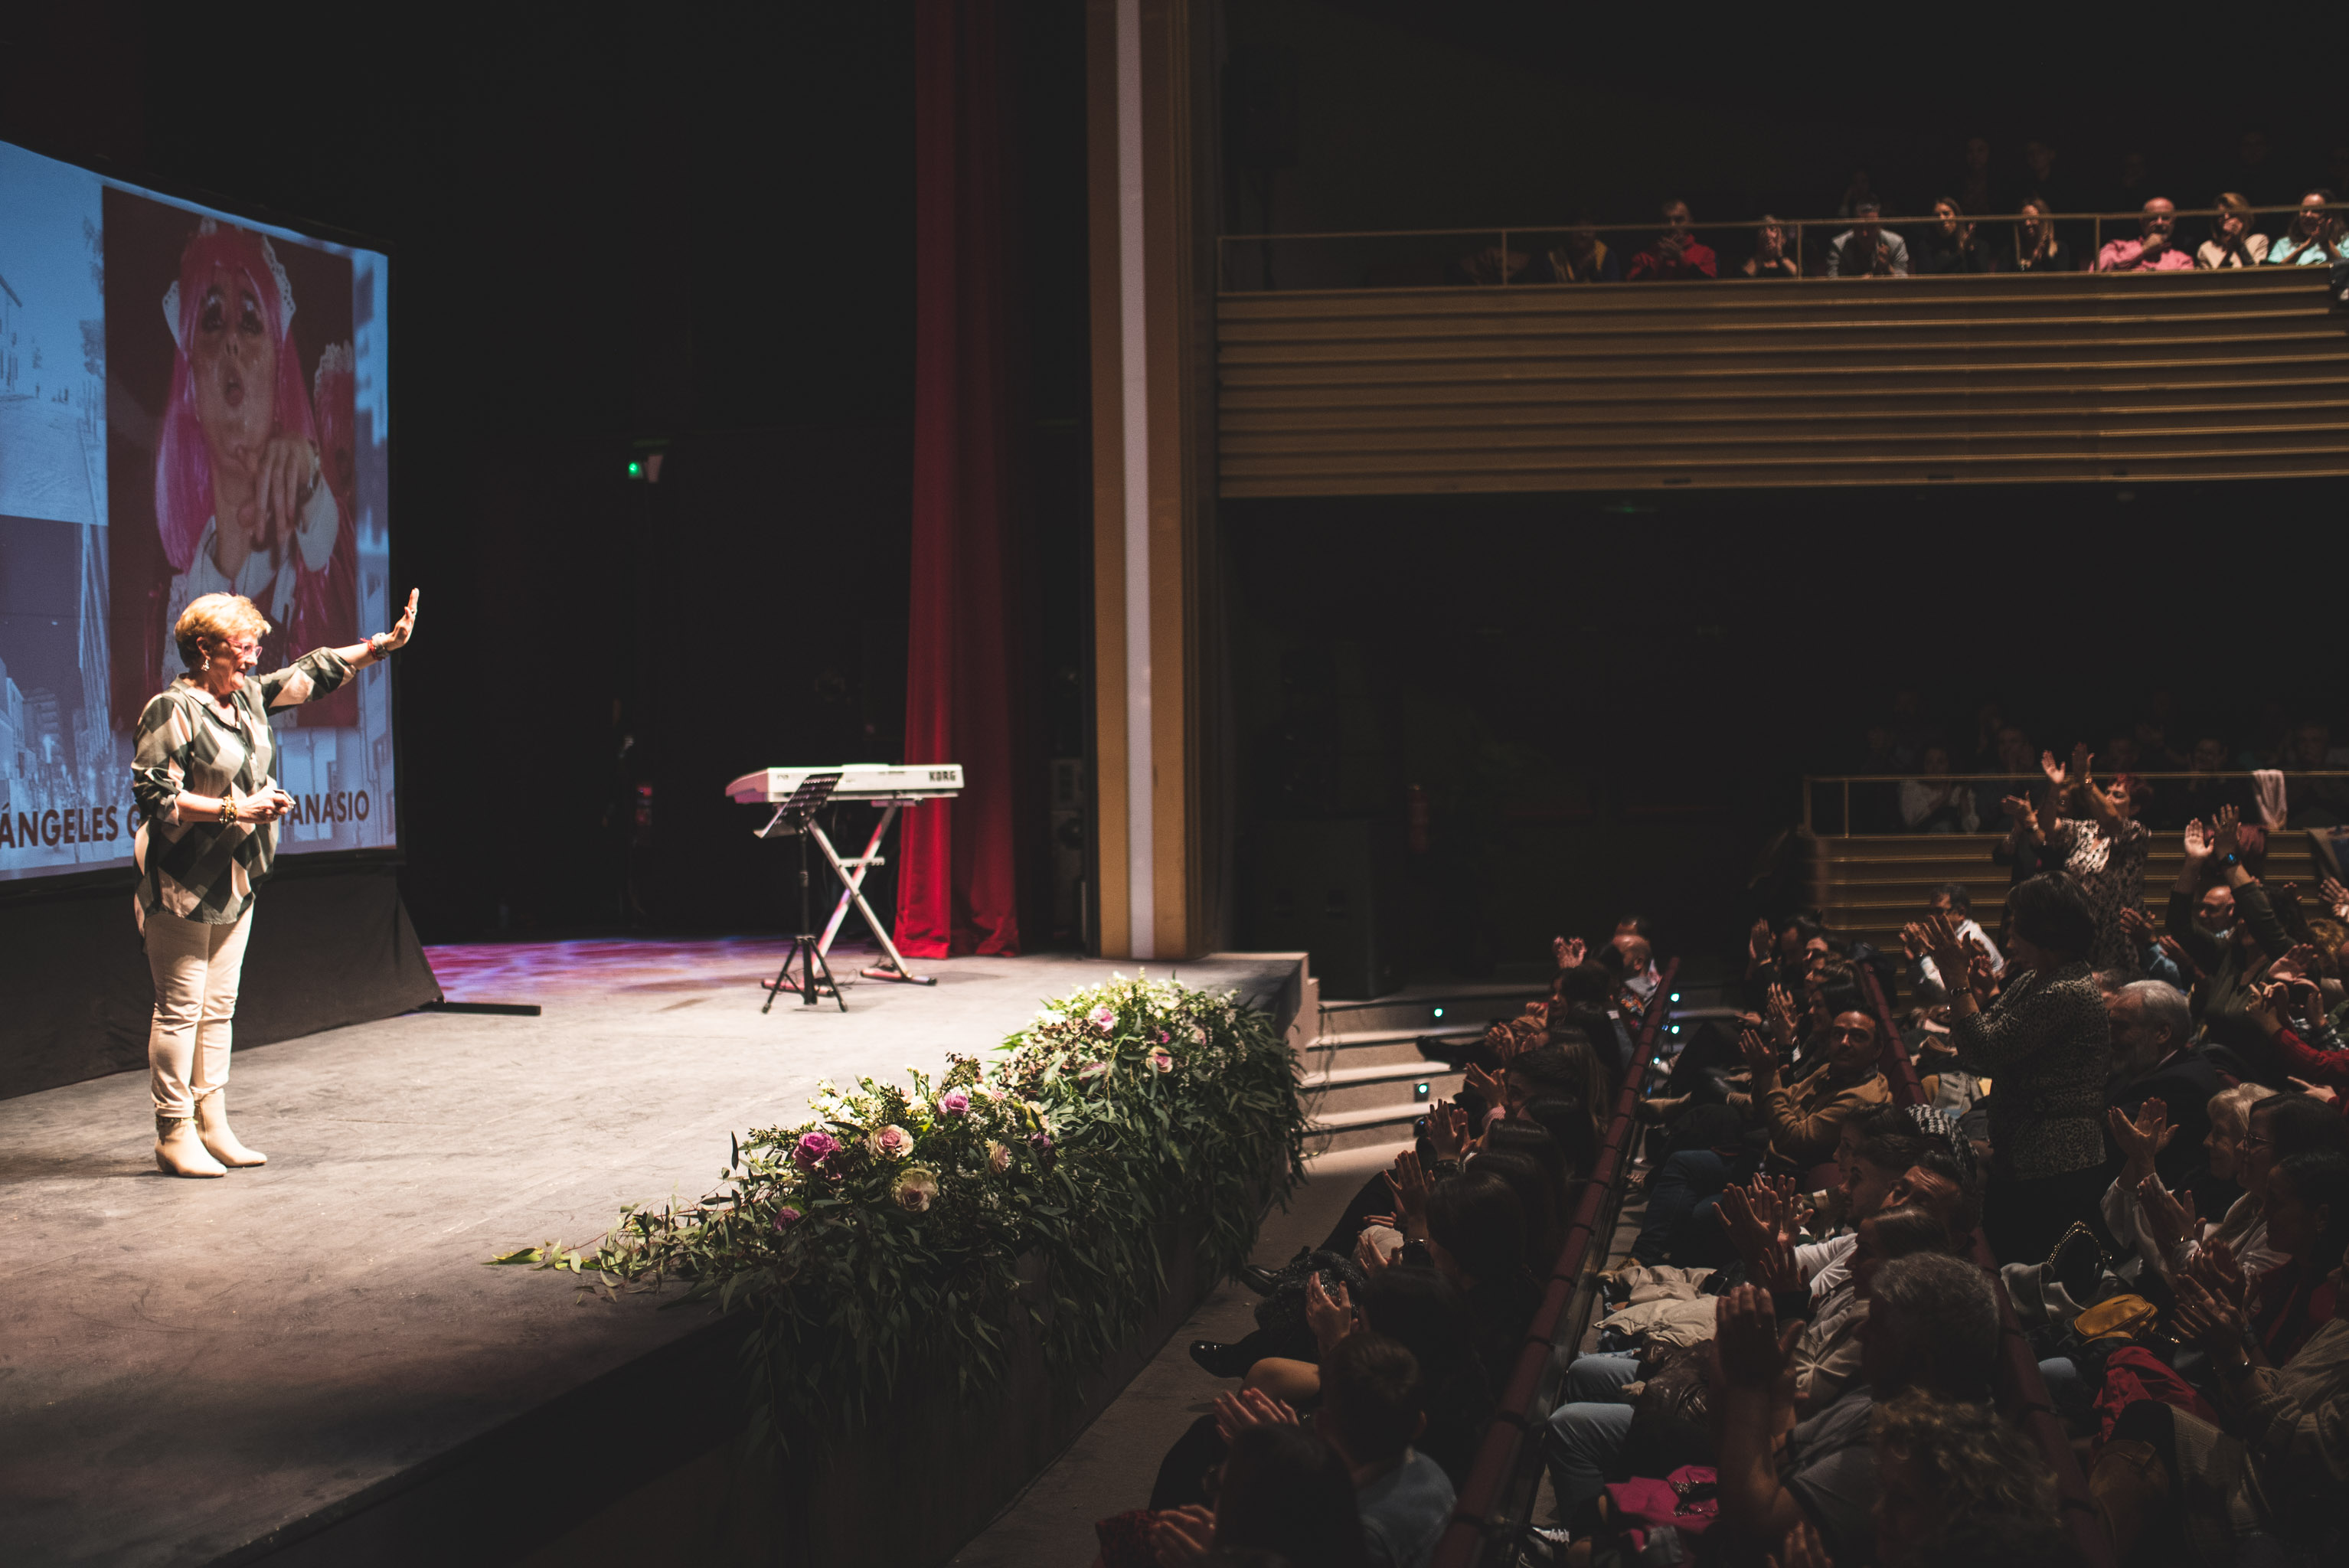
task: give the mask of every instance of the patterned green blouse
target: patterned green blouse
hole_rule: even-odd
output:
[[[132,789],[142,821],[136,838],[136,859],[142,876],[138,903],[141,921],[159,910],[202,923],[233,923],[248,911],[274,859],[277,823],[227,823],[208,816],[183,821],[177,807],[181,792],[241,800],[274,789],[277,747],[268,710],[313,700],[335,691],[354,674],[354,665],[332,649],[319,648],[273,674],[248,679],[231,699],[235,717],[223,715],[202,687],[183,676],[148,702],[136,728]]]

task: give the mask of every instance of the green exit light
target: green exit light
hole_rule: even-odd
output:
[[[642,477],[644,470],[644,465],[640,460],[631,459],[627,464],[627,476],[632,479],[637,479]]]

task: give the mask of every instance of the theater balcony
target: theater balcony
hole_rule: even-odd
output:
[[[2324,268],[2240,271],[1532,285],[1232,288],[1228,266],[1216,301],[1217,490],[1229,498],[1730,488],[2096,482],[2328,476],[2349,473],[2349,316],[2330,310]]]

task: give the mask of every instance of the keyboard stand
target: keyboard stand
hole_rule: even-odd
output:
[[[880,963],[859,971],[865,978],[934,986],[936,978],[911,974],[885,926],[877,919],[864,898],[860,888],[871,866],[886,862],[877,851],[905,802],[889,800],[861,856],[847,860],[841,858],[820,827],[812,826],[812,835],[844,887],[823,934],[818,952],[827,954],[852,904],[861,912],[886,955]]]

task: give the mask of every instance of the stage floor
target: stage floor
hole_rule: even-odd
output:
[[[380,1495],[438,1456],[706,1324],[699,1312],[657,1312],[657,1296],[580,1305],[576,1286],[553,1273],[481,1266],[493,1253],[556,1238],[576,1244],[602,1232],[624,1202],[697,1196],[717,1184],[733,1131],[800,1119],[816,1079],[895,1076],[990,1047],[1048,997],[1133,965],[1052,956],[926,962],[936,987],[854,984],[846,1015],[783,998],[763,1017],[758,1010],[781,948],[772,938],[696,942],[569,942],[428,950],[451,1000],[540,1003],[543,1017],[416,1013],[239,1053],[229,1091],[239,1135],[271,1157],[268,1166],[204,1181],[163,1178],[153,1169],[151,1109],[144,1073],[124,1074],[0,1102],[0,1202],[13,1250],[7,1328],[0,1342],[0,1532],[10,1563],[176,1564],[209,1562]],[[1169,967],[1184,981],[1271,1000],[1297,960],[1232,956]]]

